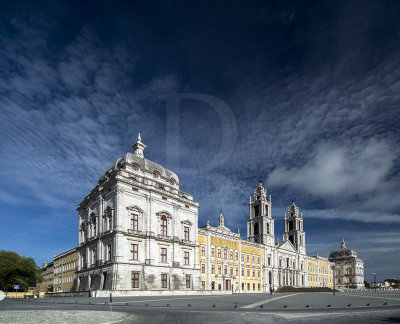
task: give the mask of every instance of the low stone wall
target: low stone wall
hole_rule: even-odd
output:
[[[51,293],[47,293],[46,292],[45,297],[90,297],[90,292],[88,291],[82,291],[80,292],[63,292]]]
[[[92,297],[109,297],[111,293],[113,297],[134,296],[160,296],[183,295],[229,295],[233,294],[232,291],[216,290],[158,290],[146,291],[124,290],[120,290],[116,291],[110,290],[98,290],[96,291],[92,291]]]

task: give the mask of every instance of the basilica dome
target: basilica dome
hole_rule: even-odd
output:
[[[345,242],[343,238],[340,249],[331,252],[329,256],[329,260],[332,261],[334,261],[347,258],[352,258],[357,257],[357,253],[353,250],[346,248]]]

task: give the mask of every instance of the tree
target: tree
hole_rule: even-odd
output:
[[[365,288],[370,288],[370,284],[366,281],[364,281]]]
[[[36,286],[36,282],[41,280],[40,269],[32,258],[21,256],[15,252],[0,250],[0,290],[7,291],[12,291],[15,283],[20,286],[20,290],[25,291],[30,287]]]

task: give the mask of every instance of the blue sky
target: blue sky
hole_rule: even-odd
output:
[[[378,278],[399,277],[400,241],[399,137],[400,87],[400,5],[395,1],[255,1],[250,3],[242,1],[212,2],[154,1],[54,1],[0,3],[0,205],[0,247],[34,257],[38,265],[77,244],[77,205],[94,186],[105,169],[132,147],[139,130],[146,145],[145,156],[178,173],[184,191],[191,193],[200,204],[199,225],[203,226],[208,218],[215,225],[221,207],[227,226],[245,235],[249,196],[257,185],[259,175],[272,198],[276,237],[281,238],[284,214],[293,199],[303,212],[308,254],[328,255],[330,251],[339,248],[342,236],[365,262],[365,278],[370,281],[375,271]]]

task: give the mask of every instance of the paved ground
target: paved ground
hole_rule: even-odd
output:
[[[322,321],[326,323],[400,323],[400,292],[363,292],[361,293],[337,293],[334,297],[333,293],[287,293],[275,294],[272,298],[267,294],[252,294],[197,296],[176,296],[126,297],[114,298],[111,307],[107,298],[63,298],[59,297],[47,298],[36,301],[21,301],[7,300],[0,302],[0,311],[18,311],[22,312],[31,311],[41,312],[45,310],[52,311],[58,310],[69,311],[65,314],[78,314],[73,323],[103,323],[108,322],[112,320],[103,316],[110,315],[110,307],[113,311],[112,316],[121,316],[112,321],[120,323],[163,323],[167,322],[186,323],[203,323],[207,322],[236,323],[281,323],[285,322],[306,323],[318,323]],[[93,322],[89,322],[86,317],[80,317],[78,311],[90,311],[96,311],[100,317]],[[127,313],[133,316],[127,319]],[[39,322],[47,323],[44,319]]]

